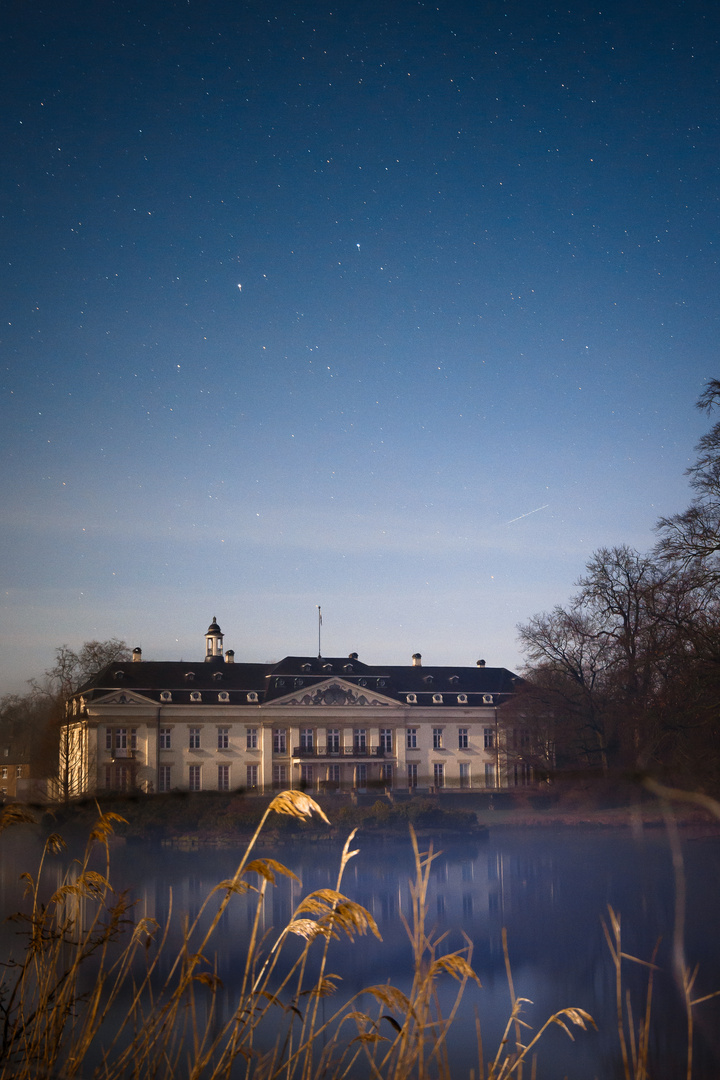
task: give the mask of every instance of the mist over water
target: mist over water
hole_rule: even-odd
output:
[[[523,1017],[535,1030],[554,1012],[569,1005],[585,1009],[595,1018],[599,1032],[574,1029],[574,1043],[557,1027],[547,1033],[539,1047],[538,1080],[567,1075],[583,1080],[619,1075],[614,972],[601,924],[610,904],[621,917],[623,952],[648,962],[660,937],[654,995],[652,1052],[655,1080],[684,1074],[685,1016],[671,971],[671,944],[675,911],[675,876],[665,833],[648,829],[638,837],[619,831],[492,829],[489,839],[447,846],[433,860],[428,897],[427,927],[446,935],[441,952],[462,948],[465,934],[473,943],[473,964],[483,988],[468,987],[449,1043],[453,1076],[464,1077],[478,1065],[474,1010],[480,1015],[485,1060],[493,1057],[511,1009],[502,944],[502,928],[506,927],[516,995],[531,999]],[[353,846],[361,849],[346,870],[341,891],[370,910],[383,937],[382,943],[371,936],[331,943],[328,970],[342,976],[336,995],[322,1003],[329,1016],[346,999],[368,986],[390,982],[407,992],[412,980],[412,957],[403,921],[411,916],[410,880],[415,872],[409,838],[381,842],[360,832]],[[112,851],[112,880],[117,888],[127,888],[137,901],[133,919],[149,916],[163,924],[172,910],[171,945],[160,972],[168,969],[186,917],[193,919],[215,884],[233,875],[242,848],[201,848],[189,851],[134,843]],[[720,931],[715,914],[720,900],[720,838],[685,836],[682,841],[687,904],[685,944],[687,964],[700,964],[694,997],[720,989]],[[295,873],[303,885],[282,876],[264,898],[261,923],[269,947],[290,918],[301,897],[314,890],[336,886],[340,845],[295,842],[257,852],[279,860]],[[222,982],[218,1013],[212,1022],[218,1026],[232,1015],[258,896],[253,892],[234,898],[216,931],[212,961]],[[0,900],[4,917],[22,904],[22,889],[17,877],[39,850],[34,839],[7,834],[0,839]],[[720,1074],[720,998],[697,1006],[694,1080]],[[643,1008],[648,969],[627,961],[623,975],[637,1018]],[[64,861],[55,859],[47,866],[47,891],[58,886]],[[0,930],[4,956],[17,938],[17,928],[5,922]],[[450,979],[438,983],[444,1007],[449,1010],[456,986]],[[367,997],[360,1006],[373,1013],[377,1007]],[[298,939],[288,955],[297,955],[303,943]]]

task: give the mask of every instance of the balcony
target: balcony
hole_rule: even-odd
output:
[[[113,748],[110,752],[113,759],[116,760],[133,760],[138,758],[138,752],[136,749],[124,748]]]
[[[361,759],[394,757],[393,752],[380,747],[367,747],[354,746],[331,749],[324,747],[312,746],[314,747],[293,747],[293,757],[303,759],[341,759],[356,758]]]

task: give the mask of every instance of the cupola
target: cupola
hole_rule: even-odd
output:
[[[205,636],[206,647],[205,652],[205,662],[211,662],[216,661],[223,662],[223,634],[214,616]]]

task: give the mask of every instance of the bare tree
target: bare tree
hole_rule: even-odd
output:
[[[33,693],[46,699],[50,707],[49,732],[55,748],[54,765],[47,776],[56,786],[59,797],[66,801],[79,791],[79,778],[83,770],[85,760],[90,750],[87,727],[82,719],[70,711],[69,702],[72,695],[110,664],[130,660],[131,653],[126,641],[113,638],[106,641],[87,641],[77,652],[65,644],[56,649],[54,665],[45,672],[42,680],[30,680]]]
[[[687,471],[692,489],[697,493],[687,510],[673,516],[660,519],[657,527],[661,537],[656,551],[662,559],[677,562],[685,566],[698,561],[708,562],[716,580],[720,580],[720,471],[720,420],[697,443],[697,460]],[[720,405],[720,380],[712,379],[707,384],[697,403],[699,410],[709,413]]]

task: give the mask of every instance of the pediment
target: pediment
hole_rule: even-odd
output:
[[[100,698],[93,700],[90,707],[93,709],[99,706],[145,706],[150,705],[155,706],[158,704],[150,698],[146,697],[135,692],[124,690],[116,690]]]
[[[348,706],[397,706],[396,700],[374,690],[336,677],[333,677],[315,684],[295,689],[290,693],[267,703],[264,707],[291,706],[343,707]]]

